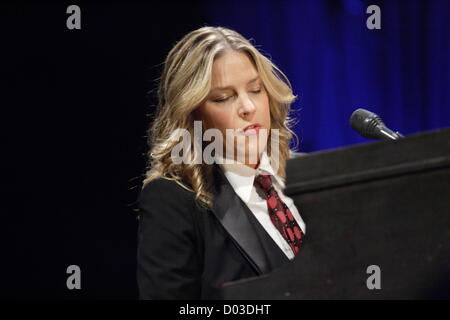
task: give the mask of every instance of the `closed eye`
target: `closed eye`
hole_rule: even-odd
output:
[[[227,101],[234,96],[227,96],[229,97],[221,98],[213,99],[212,101],[216,103],[223,103]],[[257,94],[261,93],[262,89],[260,87],[260,89],[249,91],[252,93]]]
[[[213,102],[220,103],[227,102],[225,101],[229,100],[230,97],[225,97],[227,98],[214,99]]]

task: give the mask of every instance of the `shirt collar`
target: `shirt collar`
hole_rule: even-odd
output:
[[[258,174],[268,174],[275,178],[274,183],[277,183],[284,191],[285,185],[283,181],[274,171],[270,163],[270,159],[265,150],[261,155],[259,167],[254,169],[240,162],[228,159],[225,159],[220,156],[216,156],[215,159],[224,172],[225,175],[235,191],[245,202],[249,202],[255,178]]]

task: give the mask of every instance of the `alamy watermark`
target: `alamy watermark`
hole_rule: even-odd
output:
[[[381,29],[381,10],[379,6],[375,5],[371,5],[367,7],[366,12],[368,14],[372,14],[367,18],[366,22],[366,25],[369,30],[380,29]]]
[[[381,270],[379,266],[377,265],[371,265],[367,267],[366,272],[366,273],[371,275],[366,279],[366,285],[369,290],[380,289],[381,289]]]
[[[69,290],[71,290],[75,289],[80,290],[81,288],[81,270],[79,266],[77,265],[71,265],[67,267],[66,272],[66,273],[71,275],[66,279],[66,285]]]
[[[229,164],[239,162],[249,164],[258,164],[259,157],[270,142],[270,157],[271,165],[276,172],[279,168],[280,136],[279,129],[269,129],[261,128],[251,129],[244,132],[240,129],[225,129],[225,138],[221,130],[215,128],[211,128],[202,132],[202,128],[201,121],[194,121],[194,129],[193,136],[189,130],[181,128],[176,129],[169,138],[170,142],[179,142],[171,149],[171,156],[172,162],[176,164],[187,163],[202,164],[200,163],[210,164],[214,163],[221,164]],[[203,142],[210,142],[207,146],[203,148]],[[193,144],[194,150],[191,149]]]
[[[70,30],[76,29],[79,30],[81,29],[81,10],[79,6],[77,5],[71,5],[67,7],[66,12],[68,14],[72,14],[67,18],[66,23],[66,27]]]

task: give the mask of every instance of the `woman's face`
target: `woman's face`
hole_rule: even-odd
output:
[[[220,129],[227,147],[234,144],[234,160],[246,159],[243,163],[255,169],[259,164],[259,157],[267,144],[267,139],[271,125],[270,117],[269,98],[256,69],[248,56],[244,53],[230,50],[219,57],[213,63],[211,91],[205,101],[194,112],[196,118],[202,120],[203,130],[213,128]],[[254,123],[258,123],[263,130],[252,130],[245,132],[238,132]],[[234,135],[226,134],[226,129],[233,129]],[[257,155],[257,161],[251,161],[254,157],[250,159],[250,154]],[[244,137],[238,138],[239,135]]]

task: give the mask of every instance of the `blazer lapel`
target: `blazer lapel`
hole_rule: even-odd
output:
[[[214,195],[214,203],[213,212],[230,235],[241,251],[258,273],[263,274],[270,271],[270,267],[263,249],[253,226],[245,210],[250,210],[234,191],[228,180],[218,165],[214,164],[215,178],[215,184],[211,191]]]

